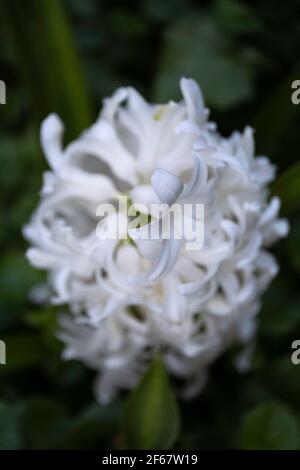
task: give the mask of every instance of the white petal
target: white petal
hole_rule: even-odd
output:
[[[64,129],[64,125],[60,119],[56,114],[50,114],[43,122],[41,128],[41,142],[42,148],[51,167],[54,169],[58,168],[62,163],[62,137]]]
[[[199,123],[203,123],[204,113],[204,103],[202,94],[198,85],[193,79],[182,78],[180,81],[180,85],[183,96],[187,106],[188,111],[188,115],[191,120],[194,120]]]
[[[153,173],[151,179],[151,183],[156,194],[161,202],[170,205],[174,204],[177,199],[180,195],[183,189],[183,184],[180,179],[171,173],[166,170],[160,169],[162,168],[157,168]]]
[[[184,187],[181,197],[186,198],[191,196],[197,191],[199,191],[206,182],[207,178],[207,167],[200,156],[192,153],[192,155],[194,162],[194,167],[192,175],[188,183]]]
[[[163,240],[161,250],[157,260],[155,263],[153,268],[148,276],[149,282],[153,282],[164,276],[170,272],[177,261],[178,255],[182,245],[182,240],[176,240]]]
[[[148,185],[144,184],[146,185],[141,185],[134,187],[130,193],[130,196],[132,200],[133,204],[142,204],[146,206],[149,214],[151,213],[151,204],[158,204],[161,202],[160,201],[152,186]]]

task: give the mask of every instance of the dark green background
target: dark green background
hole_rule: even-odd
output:
[[[291,341],[300,338],[300,300],[299,285],[300,263],[300,171],[298,166],[300,142],[300,108],[291,103],[291,82],[300,78],[300,1],[262,0],[258,1],[222,0],[215,1],[161,0],[128,1],[106,0],[0,0],[0,78],[7,84],[7,105],[0,105],[0,174],[1,214],[0,237],[1,251],[0,274],[0,338],[7,343],[7,365],[0,365],[0,449],[121,448],[140,446],[187,448],[212,448],[289,449],[300,448],[300,366],[291,365]],[[280,273],[264,298],[251,372],[239,376],[234,367],[235,349],[230,350],[212,367],[210,381],[204,392],[193,402],[178,402],[182,421],[180,430],[166,377],[160,367],[152,369],[126,407],[127,394],[105,408],[96,404],[92,394],[93,373],[77,362],[63,363],[60,358],[61,346],[55,336],[57,311],[51,307],[39,308],[28,302],[28,290],[43,279],[43,274],[29,267],[24,257],[26,246],[20,231],[37,203],[45,164],[39,145],[39,123],[49,112],[55,111],[64,119],[67,130],[66,141],[75,137],[97,117],[103,99],[121,85],[134,85],[150,100],[161,101],[179,98],[178,80],[182,75],[194,77],[201,85],[213,119],[225,135],[248,124],[256,128],[257,153],[268,155],[278,168],[279,178],[273,188],[283,199],[283,214],[291,221],[291,234],[274,249],[280,263]],[[151,388],[162,404],[154,431],[148,417],[136,412]],[[139,426],[149,426],[147,442],[140,441]],[[167,419],[172,429],[163,426]]]

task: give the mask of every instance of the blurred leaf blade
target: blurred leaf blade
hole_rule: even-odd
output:
[[[298,421],[289,409],[282,404],[270,402],[256,407],[248,413],[244,419],[240,433],[240,448],[247,450],[294,450],[299,449],[300,443],[300,430]]]
[[[125,415],[124,430],[124,437],[129,449],[168,449],[172,447],[176,441],[179,433],[180,425],[180,418],[178,406],[173,391],[169,382],[167,373],[161,361],[155,360],[143,377],[138,387],[134,390],[129,399]]]
[[[69,137],[74,137],[91,123],[91,109],[85,81],[64,9],[60,0],[32,0],[31,4],[32,10],[32,19],[26,23],[22,19],[26,5],[14,0],[4,0],[4,9],[19,58],[21,68],[34,100],[35,107],[38,111],[36,118],[40,119],[50,112],[57,112],[66,123]]]

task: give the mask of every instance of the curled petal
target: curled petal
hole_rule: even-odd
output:
[[[162,277],[167,275],[171,271],[177,260],[180,249],[182,245],[182,240],[170,239],[172,240],[163,240],[161,250],[152,270],[148,276],[148,282],[156,282]]]
[[[170,206],[176,202],[181,193],[183,189],[183,184],[180,179],[168,171],[160,168],[157,168],[153,173],[151,179],[151,183],[156,194],[161,202],[169,205]]]
[[[41,142],[42,148],[45,154],[50,165],[54,170],[58,168],[63,162],[62,157],[62,137],[64,129],[64,126],[60,118],[55,114],[50,114],[43,122],[41,128]]]

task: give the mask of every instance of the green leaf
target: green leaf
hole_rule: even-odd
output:
[[[239,437],[240,448],[248,450],[294,450],[299,449],[300,443],[300,433],[299,424],[296,418],[290,410],[283,405],[278,403],[268,403],[256,407],[247,414],[243,422]]]
[[[224,34],[210,16],[198,14],[176,22],[167,32],[165,45],[162,55],[154,90],[155,100],[162,101],[179,98],[178,82],[182,76],[194,78],[201,87],[208,105],[222,110],[231,107],[251,98],[253,94],[255,77],[257,65],[261,60],[257,52],[251,48],[238,48],[232,36]]]
[[[172,447],[178,438],[180,426],[180,418],[178,406],[164,366],[160,360],[155,360],[143,377],[138,387],[134,390],[129,398],[125,415],[124,428],[124,437],[128,448],[133,449],[168,449]]]
[[[73,38],[62,2],[58,0],[31,0],[29,19],[27,15],[28,6],[17,0],[4,0],[3,5],[6,20],[18,57],[20,68],[24,81],[31,96],[31,102],[33,106],[38,120],[44,117],[50,112],[57,112],[65,122],[69,139],[73,138],[91,123],[91,110],[84,77],[78,55],[73,42]]]

